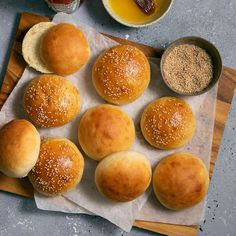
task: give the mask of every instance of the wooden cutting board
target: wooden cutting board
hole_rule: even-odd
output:
[[[49,21],[49,18],[28,13],[23,13],[21,16],[18,29],[11,53],[9,62],[2,86],[0,92],[0,110],[9,95],[20,78],[26,66],[26,64],[21,54],[21,43],[26,32],[36,23],[44,21]],[[219,86],[217,100],[215,121],[213,142],[210,169],[210,177],[212,175],[220,143],[233,95],[234,88],[236,87],[236,71],[232,69],[224,67],[224,72],[219,82]],[[166,224],[155,222],[135,221],[134,226],[167,235],[176,236],[193,236],[197,234],[198,226],[186,226]],[[27,179],[15,179],[9,178],[0,173],[0,190],[6,191],[27,197],[33,197],[33,188]],[[130,44],[139,48],[149,57],[161,57],[163,51],[161,49],[157,49],[144,45],[108,35],[104,35],[122,44]]]

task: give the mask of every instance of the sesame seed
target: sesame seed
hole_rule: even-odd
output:
[[[179,99],[172,98],[168,98],[163,104],[160,99],[153,102],[143,113],[144,129],[149,138],[158,146],[165,146],[175,141],[181,140],[184,136],[185,131],[189,126],[189,122],[188,115],[192,115],[192,112],[190,108],[186,108],[185,106],[183,110],[183,105],[186,106],[185,101],[179,101]]]
[[[24,99],[25,103],[25,109],[28,114],[34,122],[42,127],[49,127],[56,126],[62,124],[67,123],[70,116],[71,112],[74,108],[74,106],[78,104],[78,98],[75,97],[71,91],[75,89],[67,80],[62,77],[56,76],[39,76],[31,82],[26,90]]]
[[[201,91],[207,87],[211,81],[213,77],[213,64],[211,58],[205,50],[197,46],[193,45],[183,44],[184,45],[179,45],[175,47],[170,51],[166,57],[163,65],[163,69],[165,77],[166,82],[174,89],[182,93],[193,93]]]
[[[137,60],[137,56],[141,53],[135,48],[127,45],[123,45],[121,46],[112,48],[107,51],[97,60],[95,69],[97,81],[104,95],[112,99],[119,99],[122,97],[126,97],[131,99],[135,91],[141,84],[143,80],[142,75],[146,69],[145,64],[145,56],[143,59]],[[125,46],[125,50],[117,49]]]
[[[36,164],[30,173],[31,178],[37,187],[37,188],[46,193],[52,194],[56,194],[61,191],[65,190],[66,186],[67,186],[77,178],[78,171],[74,171],[75,165],[75,157],[77,157],[77,153],[75,151],[71,146],[67,144],[62,141],[57,141],[56,146],[50,146],[51,144],[46,140],[42,142],[39,156],[38,160]]]

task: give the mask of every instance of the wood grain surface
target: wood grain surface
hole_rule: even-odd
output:
[[[36,23],[44,21],[49,21],[49,18],[28,13],[23,13],[21,16],[15,41],[12,49],[9,62],[0,92],[0,108],[1,108],[9,95],[20,78],[26,66],[26,64],[21,54],[21,43],[26,32]],[[231,103],[234,89],[236,86],[236,71],[232,69],[224,67],[224,70],[221,78],[219,84],[217,100],[215,121],[213,142],[210,169],[210,177],[212,175],[218,151]],[[167,235],[176,236],[193,236],[197,234],[198,226],[187,226],[166,224],[155,222],[135,221],[134,226]],[[0,190],[6,191],[27,197],[33,197],[33,189],[27,178],[23,179],[15,179],[9,178],[0,173]],[[156,49],[148,46],[105,34],[104,35],[122,44],[130,44],[139,48],[149,57],[161,57],[163,51],[160,49]]]

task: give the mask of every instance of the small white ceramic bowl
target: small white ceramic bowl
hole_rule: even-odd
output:
[[[109,0],[102,0],[104,6],[107,11],[111,17],[117,21],[118,22],[126,26],[131,27],[137,28],[146,27],[156,23],[162,19],[167,14],[171,7],[174,0],[170,0],[170,2],[169,4],[163,13],[151,21],[144,23],[132,23],[128,22],[117,15],[116,14],[112,9],[109,3]]]

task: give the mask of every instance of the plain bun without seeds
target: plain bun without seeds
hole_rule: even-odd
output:
[[[153,186],[154,192],[157,198],[161,204],[170,209],[175,210],[180,210],[186,208],[191,207],[197,204],[203,200],[207,193],[209,184],[209,174],[207,169],[202,160],[193,154],[180,152],[182,153],[176,153],[168,156],[158,163],[154,171],[153,176]]]
[[[10,177],[18,178],[22,178],[26,176],[34,166],[38,158],[40,146],[40,136],[38,132],[34,126],[30,122],[26,120],[12,120],[12,121],[3,126],[0,130],[0,171],[6,175]]]
[[[112,154],[108,156],[99,163],[96,169],[95,174],[95,179],[96,185],[99,191],[105,196],[110,199],[114,201],[123,202],[131,201],[135,199],[144,193],[148,187],[151,181],[152,172],[150,163],[148,159],[143,154],[133,151],[123,151]]]
[[[89,45],[82,31],[73,25],[65,23],[61,23],[51,28],[44,36],[41,43],[40,54],[42,59],[47,66],[52,71],[56,74],[61,75],[69,75],[74,73],[79,70],[82,66],[86,64],[89,58],[90,54],[90,50]]]
[[[90,55],[90,48],[85,36],[82,31],[73,25],[66,23],[56,24],[53,22],[41,22],[31,27],[24,37],[22,47],[22,53],[25,60],[29,66],[42,73],[54,73],[60,75],[68,75],[72,74],[81,69],[81,67],[87,63],[89,59]]]
[[[78,132],[78,136],[79,142],[84,152],[91,158],[97,161],[101,160],[107,156],[115,152],[122,151],[129,149],[132,145],[134,141],[135,137],[135,128],[134,123],[127,113],[117,106],[105,104],[91,108],[85,112],[80,121]]]

